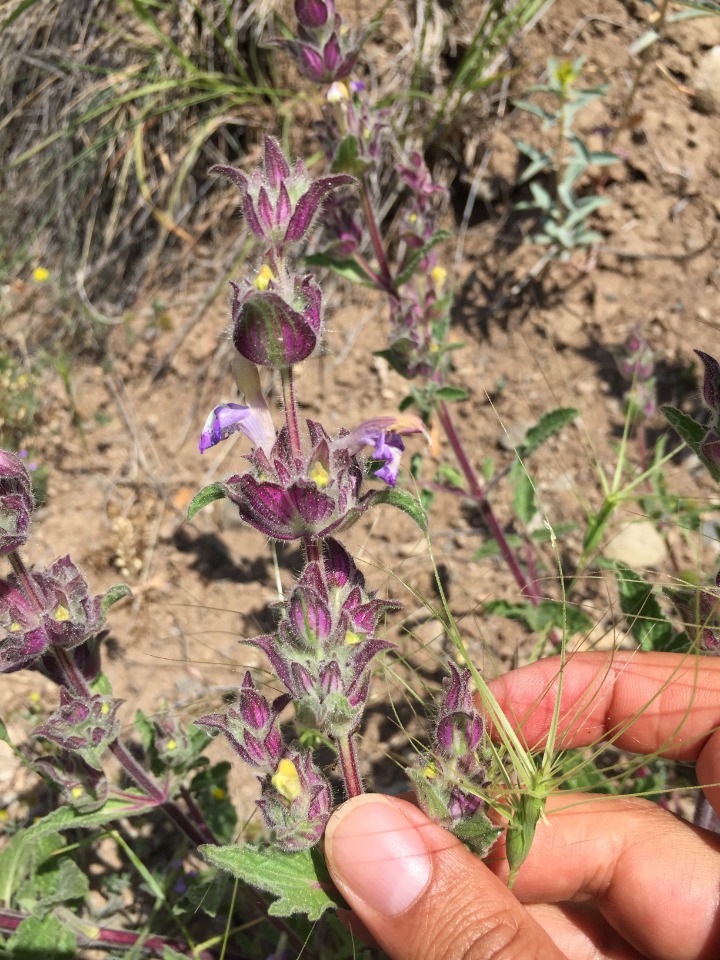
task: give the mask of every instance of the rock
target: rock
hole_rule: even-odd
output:
[[[658,566],[667,558],[667,545],[651,521],[641,521],[636,523],[632,523],[620,530],[610,541],[603,552],[608,558],[618,560],[634,570],[639,571],[646,567]]]
[[[696,108],[707,114],[715,114],[720,113],[720,44],[711,48],[699,63],[695,77],[695,83],[694,104]]]

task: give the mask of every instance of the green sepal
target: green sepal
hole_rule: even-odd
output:
[[[295,914],[306,914],[310,921],[317,921],[327,909],[346,908],[345,903],[333,884],[323,858],[317,849],[286,854],[276,847],[258,848],[248,845],[215,846],[207,844],[199,847],[199,851],[208,863],[251,885],[279,898],[269,905],[268,913],[273,916],[289,917]]]
[[[219,482],[215,482],[205,487],[195,495],[188,507],[187,517],[187,521],[191,522],[199,511],[214,501],[222,499],[227,495],[223,484]]]

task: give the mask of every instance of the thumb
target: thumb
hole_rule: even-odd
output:
[[[487,960],[501,956],[521,957],[525,960],[565,960],[547,935],[496,876],[456,838],[432,822],[418,808],[401,799],[367,793],[347,801],[332,815],[325,833],[325,853],[333,880],[362,924],[393,960],[452,960],[456,958]]]

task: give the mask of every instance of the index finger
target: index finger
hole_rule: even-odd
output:
[[[712,732],[720,728],[720,659],[690,654],[616,651],[579,653],[567,658],[563,673],[557,746],[564,750],[609,740],[620,748],[635,753],[658,753],[662,756],[682,760],[695,761]],[[550,657],[521,668],[488,683],[504,714],[532,750],[543,746],[550,731],[560,675],[561,657]],[[497,732],[490,721],[491,734],[497,740]]]

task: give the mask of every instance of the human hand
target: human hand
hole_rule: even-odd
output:
[[[717,960],[720,954],[720,837],[685,823],[646,799],[628,797],[589,799],[587,794],[562,793],[547,799],[547,824],[539,823],[532,849],[522,866],[512,892],[506,887],[507,867],[501,840],[484,863],[407,800],[366,794],[348,801],[332,817],[326,830],[325,853],[333,879],[353,911],[351,927],[380,945],[395,960],[562,960]],[[720,659],[654,653],[622,654],[587,653],[574,656],[565,666],[558,744],[565,748],[585,746],[611,736],[621,749],[695,762],[698,779],[715,811],[720,814]],[[547,658],[490,683],[498,703],[529,744],[540,746],[550,727],[559,659]]]

